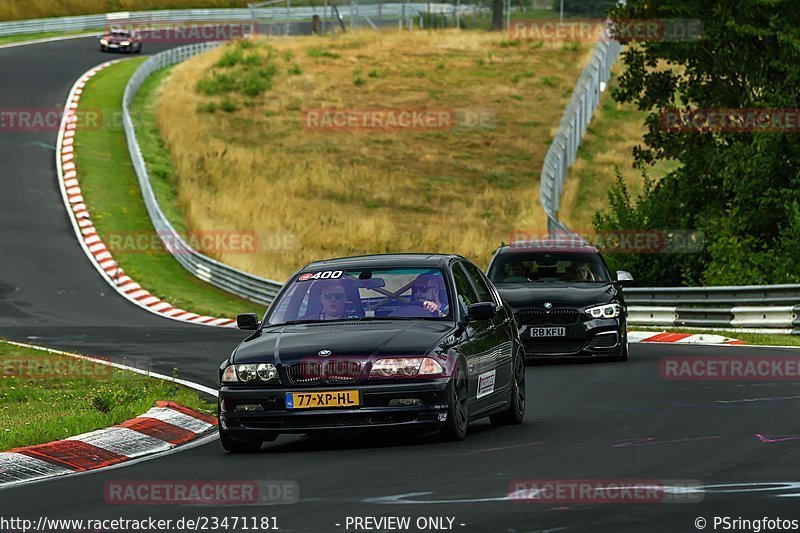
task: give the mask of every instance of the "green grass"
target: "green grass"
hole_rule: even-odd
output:
[[[719,335],[740,340],[746,344],[754,345],[785,346],[800,346],[800,335],[792,335],[772,333],[752,333],[732,331],[710,330],[704,330],[688,328],[679,328],[671,327],[667,329],[672,332],[713,335]],[[643,331],[664,331],[665,328],[637,326],[631,326],[632,329]]]
[[[90,362],[16,346],[0,341],[0,451],[49,442],[111,426],[143,414],[159,400],[173,401],[201,411],[210,412],[214,406],[192,390],[160,380]]]
[[[314,58],[326,58],[337,59],[341,57],[341,55],[337,53],[327,50],[316,48],[310,48],[307,53],[309,57]]]
[[[28,34],[23,34],[0,36],[0,45],[14,43],[30,41],[46,38],[79,35],[92,35],[102,33],[102,30],[94,30],[89,32],[85,31],[53,32],[44,32]]]
[[[618,78],[615,74],[601,97],[601,103],[578,150],[576,162],[571,166],[559,214],[571,229],[591,230],[594,213],[607,208],[607,193],[616,183],[615,168],[619,169],[634,198],[642,190],[643,182],[640,171],[633,169],[632,146],[643,144],[643,126],[646,113],[638,110],[631,104],[618,104],[611,96],[612,91],[618,87]],[[650,176],[657,179],[677,167],[677,163],[673,161],[662,161],[647,170]],[[618,64],[614,72],[621,70]]]
[[[133,59],[120,62],[99,73],[86,85],[79,105],[84,109],[101,110],[105,126],[98,128],[78,128],[75,143],[76,159],[83,196],[101,237],[109,246],[111,236],[127,236],[154,235],[128,151],[125,136],[119,121],[111,118],[119,116],[125,83],[142,59]],[[190,274],[166,250],[128,251],[111,249],[114,258],[131,278],[154,295],[188,311],[213,316],[232,317],[241,312],[261,311],[261,306],[215,288]],[[163,209],[167,211],[170,220],[182,221],[175,207],[173,188],[174,174],[169,157],[158,135],[154,120],[152,97],[159,80],[148,80],[133,109],[143,149],[154,172],[154,185]]]

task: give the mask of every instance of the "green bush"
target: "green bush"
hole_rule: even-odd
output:
[[[229,68],[237,65],[243,62],[244,58],[243,52],[239,49],[234,49],[230,50],[226,50],[223,54],[221,58],[214,65],[219,68]]]
[[[327,50],[316,48],[310,48],[307,53],[309,57],[316,58],[328,58],[337,59],[341,57],[338,53]]]
[[[236,103],[227,98],[226,98],[221,101],[220,105],[220,109],[226,112],[234,112],[238,110]]]

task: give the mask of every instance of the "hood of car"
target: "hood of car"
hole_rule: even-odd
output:
[[[613,300],[617,295],[617,290],[613,284],[587,283],[578,284],[558,283],[500,283],[496,286],[502,297],[512,308],[517,309],[534,306],[542,306],[546,301],[556,305],[567,305],[573,307],[582,307],[607,303]]]
[[[353,321],[265,327],[259,336],[241,343],[234,352],[233,363],[270,362],[285,364],[302,360],[345,357],[354,357],[367,360],[380,356],[418,356],[427,353],[437,345],[441,339],[454,329],[454,324],[446,322],[391,320]]]
[[[105,36],[101,37],[110,43],[117,43],[117,44],[123,41],[133,41],[134,39],[133,37],[129,36],[121,37],[123,36],[107,35],[103,35]]]

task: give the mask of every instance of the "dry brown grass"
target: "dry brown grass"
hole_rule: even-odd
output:
[[[295,235],[300,247],[258,254],[219,256],[224,262],[258,274],[282,280],[308,260],[373,252],[423,251],[460,253],[485,265],[492,250],[515,230],[546,227],[538,200],[538,176],[546,150],[577,78],[589,55],[590,46],[566,47],[559,44],[525,43],[510,47],[502,34],[445,31],[434,33],[362,33],[329,40],[314,37],[263,41],[258,52],[265,56],[270,45],[279,71],[269,92],[259,98],[230,97],[241,108],[234,112],[202,112],[201,107],[222,98],[205,96],[195,89],[197,80],[208,77],[225,50],[216,50],[179,65],[167,81],[157,107],[157,122],[172,155],[177,177],[177,199],[189,227],[198,230],[242,229]],[[489,108],[496,116],[495,128],[457,128],[445,131],[349,132],[311,131],[300,126],[301,111],[321,107],[353,109],[386,108]],[[328,49],[341,57],[309,57],[309,48]],[[288,69],[298,64],[303,74],[290,76]]]

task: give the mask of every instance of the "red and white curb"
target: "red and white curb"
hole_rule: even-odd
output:
[[[15,449],[0,453],[0,488],[65,475],[105,468],[136,458],[167,451],[190,442],[214,430],[217,423],[216,418],[172,402],[157,402],[156,406],[140,416],[112,427],[44,444]]]
[[[201,315],[178,308],[150,293],[129,277],[117,263],[97,232],[81,193],[78,170],[74,160],[74,142],[78,124],[77,111],[80,99],[87,82],[99,72],[121,60],[114,60],[99,65],[91,69],[81,76],[70,91],[62,118],[56,148],[56,159],[59,184],[64,202],[80,244],[89,259],[104,279],[121,295],[136,305],[161,316],[179,321],[212,326],[233,327],[236,320]]]
[[[627,331],[629,343],[664,343],[687,344],[709,344],[718,345],[722,344],[737,345],[745,344],[742,341],[735,339],[713,334],[699,334],[679,333],[663,332]]]

